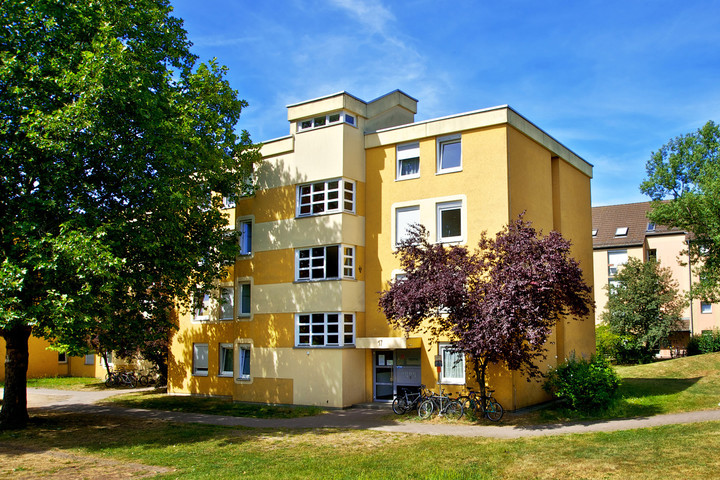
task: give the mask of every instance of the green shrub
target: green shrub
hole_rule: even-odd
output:
[[[693,355],[717,352],[720,351],[720,330],[715,329],[711,331],[705,331],[701,334],[692,336],[689,341],[687,349],[688,355]]]
[[[543,389],[568,405],[570,408],[584,412],[591,412],[605,409],[611,405],[617,397],[620,379],[613,368],[602,355],[594,355],[588,360],[577,358],[573,352],[566,361],[549,371]]]
[[[620,335],[612,331],[609,326],[603,324],[596,327],[596,350],[598,355],[603,357],[607,360],[619,364],[627,364],[648,363],[652,361],[656,352],[638,343],[633,341],[631,337]]]

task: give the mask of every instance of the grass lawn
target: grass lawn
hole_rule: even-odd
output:
[[[134,392],[110,398],[106,402],[118,406],[134,408],[152,409],[179,412],[199,413],[242,417],[263,418],[294,418],[321,414],[325,411],[321,407],[307,406],[272,406],[260,404],[236,403],[229,400],[218,398],[179,396],[174,396],[161,393],[149,392]]]
[[[97,378],[87,377],[48,377],[44,378],[27,379],[27,387],[44,388],[49,388],[67,390],[83,390],[87,391],[92,390],[103,390],[106,388],[103,382]],[[0,387],[5,385],[0,383]]]
[[[656,479],[671,475],[689,479],[715,478],[720,468],[720,422],[662,427],[630,431],[512,440],[456,438],[364,431],[327,430],[263,430],[165,423],[159,421],[59,413],[45,413],[35,417],[31,428],[17,432],[0,432],[0,478],[11,478],[22,473],[28,478],[91,478],[83,473],[99,468],[104,479],[128,478],[145,466],[154,466],[157,479],[206,479],[229,478],[267,479],[341,478],[524,479]],[[21,462],[15,455],[26,449],[34,452]]]
[[[605,433],[593,433],[510,440],[415,435],[372,431],[251,429],[165,423],[158,421],[52,412],[36,413],[28,430],[0,432],[0,478],[20,477],[91,478],[101,471],[104,480],[127,478],[142,472],[158,479],[182,478],[186,479],[248,478],[253,479],[303,478],[560,479],[654,479],[671,476],[693,479],[716,478],[720,467],[720,421]],[[720,353],[672,360],[648,365],[617,368],[624,379],[621,402],[602,416],[608,418],[716,408],[720,399]],[[578,418],[558,409],[546,409],[518,416],[508,415],[503,424]],[[168,402],[168,398],[143,395],[130,402]],[[210,400],[201,398],[170,397],[185,402]]]

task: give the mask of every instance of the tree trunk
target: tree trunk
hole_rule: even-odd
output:
[[[0,412],[0,429],[15,429],[24,428],[29,420],[27,408],[27,375],[29,354],[28,343],[31,330],[28,326],[16,326],[10,329],[3,330],[2,335],[6,343],[5,376],[5,383],[2,408]]]

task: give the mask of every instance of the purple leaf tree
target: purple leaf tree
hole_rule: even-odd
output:
[[[555,231],[543,237],[521,216],[508,225],[492,239],[483,232],[477,251],[470,252],[466,246],[433,244],[428,241],[428,231],[421,225],[414,225],[396,252],[406,276],[396,281],[380,294],[379,306],[392,326],[407,332],[426,332],[435,337],[445,335],[451,339],[454,349],[465,353],[469,358],[480,387],[484,393],[487,365],[499,364],[524,373],[529,379],[543,376],[536,363],[546,357],[545,343],[560,316],[569,315],[581,318],[589,314],[592,306],[591,290],[583,280],[582,271],[576,261],[570,257],[570,243]]]

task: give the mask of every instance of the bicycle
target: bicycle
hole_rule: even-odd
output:
[[[106,377],[105,383],[106,387],[125,386],[132,388],[137,387],[138,379],[134,372],[111,371]]]
[[[480,392],[469,390],[468,395],[461,395],[458,399],[463,406],[465,410],[474,412],[476,418],[480,418],[485,417],[492,421],[499,421],[504,414],[504,410],[501,404],[492,396],[494,390],[487,388],[483,388]]]
[[[450,420],[459,420],[463,415],[464,411],[464,407],[459,401],[452,399],[449,395],[445,394],[442,388],[440,390],[440,394],[433,393],[430,397],[421,402],[418,408],[418,414],[421,419],[426,419],[431,417],[436,411],[439,416],[444,416]]]
[[[425,385],[420,385],[419,389],[415,392],[410,392],[405,388],[403,395],[397,395],[392,404],[392,409],[394,413],[400,415],[404,414],[412,409],[417,409],[422,401],[429,397],[429,393],[428,393]]]

